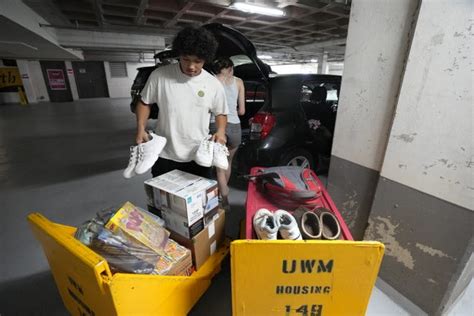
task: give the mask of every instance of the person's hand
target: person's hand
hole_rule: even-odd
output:
[[[219,132],[219,131],[212,135],[211,141],[217,142],[223,145],[225,145],[227,141],[226,137],[224,132]]]
[[[147,132],[144,130],[138,130],[137,132],[136,139],[136,143],[139,144],[146,142],[149,140],[149,136]]]

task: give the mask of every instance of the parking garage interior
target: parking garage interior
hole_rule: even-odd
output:
[[[473,5],[470,0],[383,0],[283,0],[273,1],[187,0],[0,0],[0,199],[3,207],[0,225],[0,315],[67,315],[44,253],[28,226],[27,215],[36,211],[59,223],[78,226],[102,209],[128,201],[144,206],[146,199],[143,183],[151,173],[124,180],[121,174],[128,161],[128,148],[134,141],[136,126],[135,115],[130,111],[131,89],[139,68],[157,64],[156,54],[169,48],[176,33],[185,26],[219,23],[241,32],[255,47],[259,59],[270,67],[274,76],[285,74],[312,74],[341,76],[337,99],[337,115],[327,169],[319,174],[355,240],[379,241],[385,245],[385,253],[366,315],[472,315],[474,311],[473,260],[473,234],[474,182],[472,81]],[[226,262],[208,290],[191,311],[189,315],[232,315],[230,264]],[[231,239],[239,239],[239,226],[245,215],[246,184],[234,177],[231,181],[230,208],[226,214],[225,233]],[[281,10],[281,16],[241,11],[235,5],[238,1]],[[246,102],[256,102],[253,94]]]

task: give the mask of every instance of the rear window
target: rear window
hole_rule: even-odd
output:
[[[235,67],[246,64],[253,64],[253,63],[249,57],[245,55],[237,55],[230,57],[230,58],[234,64],[234,68]]]
[[[314,82],[304,82],[301,87],[300,102],[309,102],[316,97],[313,92],[317,90],[321,90],[321,88],[325,88],[327,95],[325,101],[334,103],[338,103],[339,89],[339,85],[335,83],[327,82],[328,83]]]

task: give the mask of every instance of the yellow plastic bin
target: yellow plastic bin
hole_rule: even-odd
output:
[[[117,273],[112,275],[106,260],[74,238],[76,228],[55,223],[50,221],[39,213],[33,213],[27,216],[35,236],[41,243],[63,302],[71,314],[78,315],[186,315],[210,285],[213,277],[220,271],[221,263],[229,251],[229,245],[227,241],[211,256],[201,268],[190,276],[164,276]]]

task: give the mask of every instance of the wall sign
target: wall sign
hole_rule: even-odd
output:
[[[16,87],[20,87],[22,86],[22,82],[20,74],[18,68],[10,68],[6,67],[4,68],[0,68],[0,91],[4,91],[2,90],[8,91],[16,91]],[[15,89],[11,90],[11,88]]]
[[[20,74],[18,68],[14,67],[2,67],[0,70],[0,93],[7,92],[17,92],[19,96],[19,100],[22,105],[29,104],[23,86],[22,79],[28,79],[28,74]]]
[[[62,69],[47,69],[47,73],[49,84],[51,90],[67,90],[66,85],[64,73]]]

